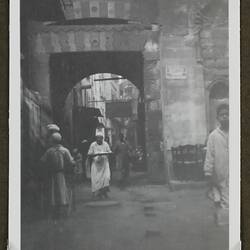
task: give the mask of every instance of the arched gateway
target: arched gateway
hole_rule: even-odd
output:
[[[122,24],[90,25],[79,24],[31,23],[28,28],[29,46],[29,64],[30,66],[29,77],[30,86],[41,94],[48,102],[53,112],[54,119],[60,119],[60,111],[67,95],[76,83],[83,78],[95,73],[109,72],[115,74],[122,75],[136,85],[142,95],[141,100],[145,106],[145,121],[147,160],[148,169],[152,173],[157,172],[161,175],[159,168],[159,164],[155,164],[155,159],[160,157],[160,146],[162,139],[162,116],[160,94],[160,56],[158,43],[160,34],[158,26],[154,25],[145,26],[145,25],[127,22]]]

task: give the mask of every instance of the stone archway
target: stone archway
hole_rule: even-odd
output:
[[[146,153],[145,136],[145,107],[144,96],[143,73],[143,56],[141,52],[117,52],[108,52],[85,52],[63,53],[52,54],[50,57],[50,85],[51,101],[55,122],[61,127],[63,132],[64,124],[63,117],[65,101],[69,93],[81,79],[100,73],[109,73],[122,76],[128,80],[136,86],[139,92],[138,105],[138,120],[137,124],[141,129],[137,129],[140,145]],[[105,82],[101,83],[105,85]]]
[[[147,157],[147,162],[151,163],[155,162],[156,154],[160,152],[160,147],[162,139],[162,126],[160,126],[162,120],[160,80],[160,57],[158,41],[160,34],[159,29],[156,29],[155,25],[150,26],[146,26],[139,24],[98,25],[59,25],[39,23],[31,23],[28,30],[29,36],[29,64],[31,65],[29,75],[29,85],[46,99],[50,106],[55,105],[52,100],[53,96],[53,91],[59,91],[60,84],[57,80],[57,87],[51,85],[54,81],[51,72],[51,64],[54,58],[62,56],[64,53],[68,53],[69,57],[73,58],[75,53],[84,54],[92,53],[103,54],[107,57],[109,53],[127,53],[126,57],[130,54],[138,54],[142,65],[141,69],[136,66],[137,64],[130,59],[130,67],[126,70],[120,68],[116,68],[115,72],[111,69],[114,65],[109,66],[109,70],[107,71],[108,64],[102,67],[102,71],[123,75],[140,88],[143,93],[142,99],[145,104],[145,122]],[[87,71],[81,70],[69,81],[71,82],[68,86],[63,84],[60,89],[63,93],[61,99],[63,99],[73,82],[79,78],[83,78],[87,74],[100,73],[94,71],[99,69],[93,69],[91,65]],[[141,71],[137,74],[132,74],[137,68]],[[58,104],[63,100],[58,100]],[[154,168],[150,172],[154,172]],[[135,66],[131,67],[134,63]],[[71,70],[69,65],[69,71]]]
[[[65,98],[77,82],[90,75],[98,73],[110,73],[120,75],[131,81],[136,86],[140,92],[141,96],[144,96],[143,73],[143,58],[141,52],[77,52],[73,53],[62,53],[52,54],[50,58],[50,86],[51,102],[55,116],[64,104]]]

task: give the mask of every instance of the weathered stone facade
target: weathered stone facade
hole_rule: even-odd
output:
[[[169,167],[171,163],[171,147],[188,144],[204,144],[208,133],[209,107],[209,92],[212,86],[219,81],[228,84],[228,39],[227,0],[181,0],[115,1],[73,0],[75,1],[62,1],[62,3],[71,2],[72,4],[62,6],[66,19],[71,20],[78,18],[100,18],[125,20],[127,23],[108,25],[93,25],[41,24],[30,25],[29,32],[29,80],[32,84],[33,88],[50,101],[51,93],[50,64],[50,55],[61,53],[120,51],[133,51],[143,53],[143,73],[142,81],[134,84],[143,84],[143,96],[142,100],[145,104],[146,122],[146,143],[148,168],[151,176],[165,176],[172,178],[169,174]],[[165,161],[158,160],[156,165],[156,159],[161,159],[164,150]],[[155,23],[161,24],[160,29]]]
[[[30,44],[30,79],[33,83],[33,89],[37,91],[51,103],[52,109],[56,112],[63,106],[66,96],[76,83],[83,78],[93,73],[106,72],[116,73],[125,77],[135,84],[142,93],[141,101],[145,106],[145,140],[147,151],[147,162],[151,162],[152,144],[156,151],[159,151],[161,138],[161,126],[156,131],[154,126],[150,122],[155,112],[159,114],[154,117],[160,120],[156,123],[161,124],[160,90],[159,45],[155,51],[147,47],[147,41],[158,43],[157,38],[159,35],[159,31],[147,26],[135,24],[105,26],[100,25],[96,26],[66,26],[39,24],[33,24],[30,28],[30,34],[29,38]],[[79,60],[80,65],[75,65],[74,70],[76,66],[79,68],[78,72],[72,76],[73,72],[67,68],[60,74],[64,74],[67,69],[69,73],[65,75],[65,78],[60,80],[58,85],[58,80],[54,81],[51,66],[51,59],[53,55],[59,54],[70,53],[72,58],[78,53],[88,53],[93,51],[96,55],[100,52],[128,52],[132,52],[141,53],[142,58],[141,65],[137,72],[134,72],[133,61],[128,62],[124,65],[121,57],[119,62],[113,58],[109,58],[109,63],[103,61],[102,65],[95,63],[89,63]],[[89,72],[84,70],[84,66],[90,69]],[[122,59],[126,59],[126,53]],[[82,56],[78,55],[77,60]],[[94,62],[94,56],[91,60]],[[74,65],[67,64],[71,67]],[[155,88],[151,87],[156,84]],[[116,64],[112,66],[112,62]],[[115,68],[119,70],[114,71]],[[120,63],[120,66],[116,65]]]
[[[170,169],[172,159],[171,148],[182,145],[189,144],[193,145],[198,144],[205,144],[207,136],[211,128],[211,108],[209,96],[211,88],[217,83],[224,83],[228,86],[228,30],[227,1],[221,0],[216,1],[202,0],[187,1],[183,0],[170,1],[159,1],[159,12],[158,22],[162,25],[161,46],[162,95],[163,131],[165,158],[165,162]]]
[[[155,18],[157,14],[157,1],[151,0],[144,1],[140,0],[79,0],[74,0],[70,1],[66,0],[62,0],[61,3],[62,9],[64,13],[66,20],[71,20],[81,18],[117,18],[121,19],[137,21],[145,23],[151,23]]]

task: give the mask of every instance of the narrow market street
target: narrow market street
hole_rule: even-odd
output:
[[[95,206],[91,200],[91,190],[88,184],[83,184],[76,189],[77,197],[77,207],[75,212],[62,224],[55,225],[46,221],[39,221],[23,224],[22,239],[22,249],[29,250],[66,250],[70,249],[75,250],[115,250],[119,249],[126,250],[151,250],[155,249],[164,250],[224,250],[228,249],[228,228],[223,226],[217,226],[214,222],[213,212],[211,204],[206,197],[206,190],[204,186],[199,188],[185,188],[172,192],[164,185],[132,185],[124,190],[121,190],[114,186],[111,190],[109,202],[96,202]]]
[[[21,84],[21,232],[22,250],[228,250],[229,240],[229,150],[229,88],[228,7],[228,0],[60,0],[21,0],[21,60],[20,64]],[[66,213],[70,213],[66,219],[62,219]]]

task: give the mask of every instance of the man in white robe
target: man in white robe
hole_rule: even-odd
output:
[[[228,143],[229,121],[229,108],[228,104],[221,104],[217,110],[217,117],[219,125],[209,136],[207,144],[207,150],[204,168],[205,175],[209,182],[211,188],[209,196],[214,202],[217,209],[228,209],[229,205],[229,148]]]
[[[104,138],[102,133],[97,133],[96,136],[96,141],[91,144],[88,153],[88,157],[91,162],[92,159],[91,166],[91,178],[92,192],[95,197],[104,198],[108,198],[107,192],[109,192],[110,172],[108,157],[108,156],[111,152],[110,148],[107,142],[106,142],[102,139]]]

